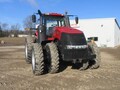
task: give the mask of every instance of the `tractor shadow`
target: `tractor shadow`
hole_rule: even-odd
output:
[[[61,61],[59,71],[58,73],[62,72],[66,69],[68,69],[66,68],[70,66],[72,70],[73,69],[77,69],[77,70],[81,68],[83,65],[82,63],[78,63],[74,64],[75,63],[69,62]]]
[[[75,63],[77,64],[72,64],[72,69],[78,69],[82,67],[83,66],[82,63]]]
[[[71,63],[63,61],[61,61],[59,65],[60,65],[60,67],[58,73],[62,72],[66,69],[67,69],[68,66],[71,66]]]

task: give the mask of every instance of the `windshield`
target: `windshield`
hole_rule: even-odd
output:
[[[46,34],[49,36],[51,36],[53,32],[53,28],[57,26],[58,27],[64,27],[65,25],[65,23],[64,16],[44,16],[43,19],[43,25],[47,26],[46,27]]]
[[[46,20],[44,22],[46,26],[46,27],[50,27],[51,25],[51,27],[55,26],[62,27],[60,26],[65,26],[64,19],[64,17],[62,16],[57,17],[59,16],[44,16],[44,20]]]

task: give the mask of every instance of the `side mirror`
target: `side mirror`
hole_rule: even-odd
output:
[[[79,22],[79,18],[77,17],[75,17],[75,21],[77,25]]]
[[[32,15],[32,22],[35,23],[36,21],[36,15]]]

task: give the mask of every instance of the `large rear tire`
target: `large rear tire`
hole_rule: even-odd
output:
[[[56,44],[52,42],[53,43],[50,43],[46,44],[46,48],[45,46],[46,50],[47,64],[49,74],[50,73],[57,73],[59,69],[59,57],[58,50]]]
[[[32,43],[34,42],[32,36],[30,35],[26,37],[25,40],[25,55],[26,61],[27,63],[31,63],[32,57]]]
[[[44,61],[43,54],[43,50],[41,45],[37,43],[35,43],[33,44],[32,55],[32,66],[33,74],[38,75],[40,75],[44,73]]]
[[[89,45],[90,52],[96,55],[96,58],[94,60],[90,60],[89,65],[90,63],[90,68],[93,69],[95,69],[99,67],[100,66],[101,58],[99,47],[97,46],[95,42],[91,42],[87,45]]]

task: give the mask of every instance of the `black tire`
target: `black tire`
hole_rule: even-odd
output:
[[[47,57],[46,55],[47,59],[47,62],[48,72],[54,74],[52,73],[57,73],[59,69],[59,57],[58,50],[56,44],[52,42],[53,43],[50,43],[46,44],[46,48],[45,46],[46,50],[46,53]]]
[[[99,47],[97,46],[95,42],[91,42],[87,45],[89,45],[90,51],[92,53],[96,55],[96,58],[94,60],[90,60],[89,65],[90,63],[90,68],[92,69],[96,69],[100,66],[101,58]]]
[[[33,74],[38,75],[40,75],[44,73],[44,63],[43,50],[41,45],[37,43],[35,43],[33,44],[32,55],[32,66]]]
[[[81,68],[80,66],[79,70],[86,70],[88,68],[89,64],[90,63],[86,60],[83,60],[81,63]]]
[[[27,63],[31,63],[32,57],[32,48],[33,40],[32,35],[31,37],[30,35],[26,37],[25,40],[25,55],[26,61]]]

